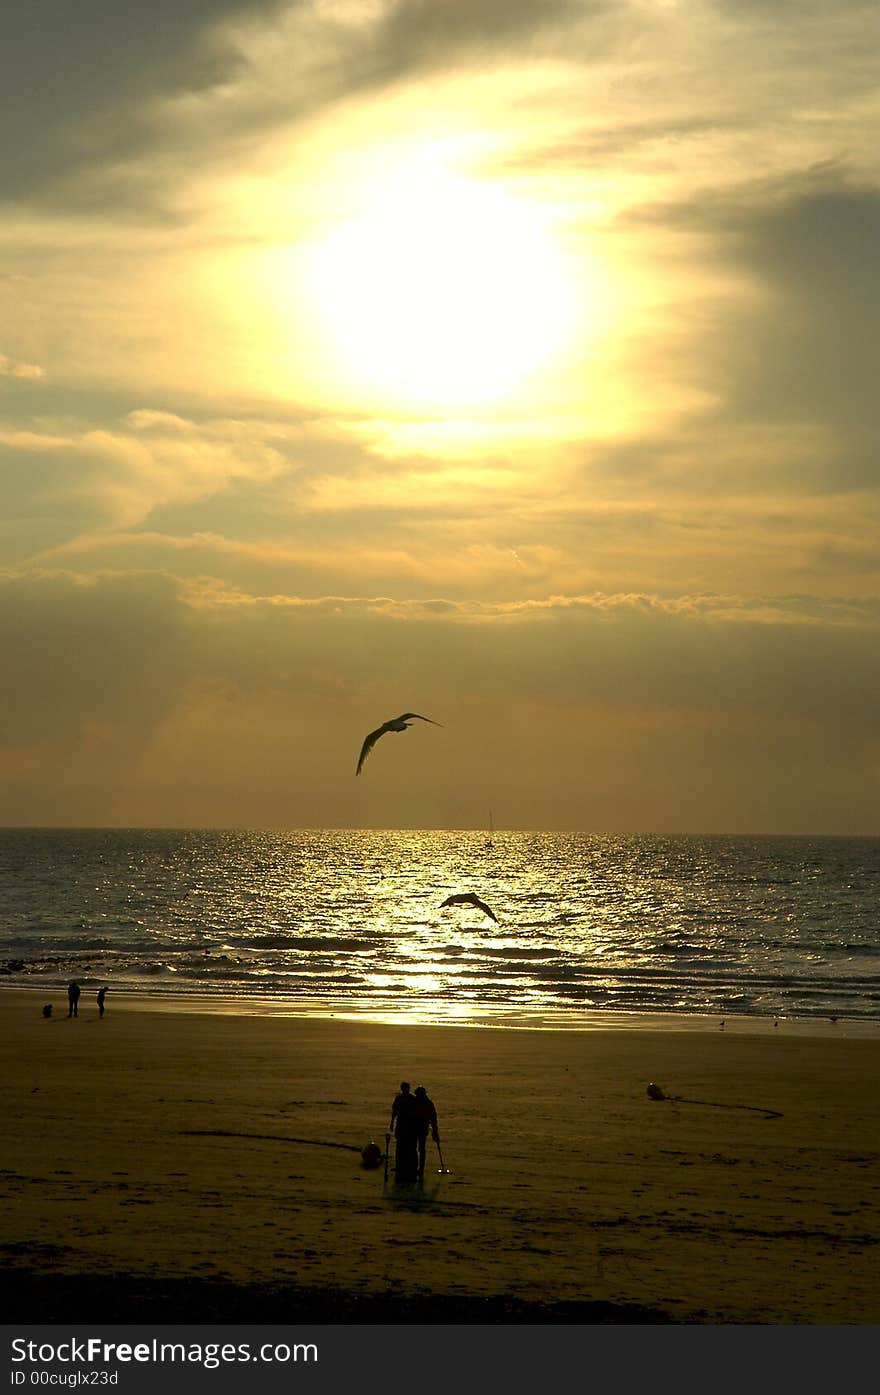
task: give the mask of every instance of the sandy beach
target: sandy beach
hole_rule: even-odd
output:
[[[68,1020],[63,995],[11,989],[2,994],[3,1225],[1,1294],[8,1320],[51,1321],[653,1322],[735,1324],[874,1324],[880,1322],[880,1037],[719,1029],[715,1020],[676,1030],[515,1031],[211,1013],[109,994],[104,1020],[86,994],[77,1020]],[[446,1175],[432,1146],[424,1189],[401,1191],[361,1165],[361,1150],[371,1138],[384,1145],[392,1097],[401,1078],[426,1085],[438,1108]],[[645,1089],[652,1080],[677,1099],[650,1100]],[[39,1008],[52,995],[55,1015],[43,1020]]]

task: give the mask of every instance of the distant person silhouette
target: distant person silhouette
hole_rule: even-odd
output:
[[[105,1010],[105,995],[108,990],[106,986],[99,988],[97,995],[97,1004],[99,1012],[99,1017],[103,1018]]]
[[[392,1104],[390,1130],[395,1136],[395,1178],[398,1185],[414,1183],[418,1175],[418,1157],[417,1152],[418,1130],[417,1104],[409,1083],[404,1080]]]
[[[427,1138],[429,1131],[435,1142],[439,1145],[439,1135],[436,1109],[424,1086],[418,1086],[414,1093],[416,1105],[418,1172],[418,1179],[423,1179],[425,1170]]]
[[[68,1017],[78,1017],[78,1005],[80,994],[80,987],[77,981],[71,981],[68,985],[68,996],[69,1004]]]

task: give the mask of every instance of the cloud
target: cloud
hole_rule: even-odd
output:
[[[880,421],[874,366],[880,357],[880,189],[847,188],[844,183],[839,188],[808,190],[753,216],[740,233],[737,252],[778,297],[778,303],[759,333],[749,365],[741,374],[740,408],[762,418],[783,416],[831,422],[849,447],[840,461],[835,484],[857,488],[877,480],[874,444]]]
[[[75,177],[91,166],[121,164],[146,150],[152,135],[148,115],[152,103],[176,94],[209,91],[240,72],[240,57],[221,36],[223,22],[246,15],[271,15],[279,9],[278,0],[188,0],[185,5],[159,0],[147,7],[125,0],[109,5],[102,0],[31,0],[14,8],[6,18],[0,58],[0,77],[5,99],[5,129],[0,158],[0,196],[10,201],[31,196],[58,182],[71,194]]]
[[[34,0],[16,11],[7,27],[0,65],[9,118],[0,159],[0,201],[36,200],[84,212],[115,207],[107,180],[112,180],[117,213],[130,205],[175,219],[175,183],[190,174],[197,150],[203,170],[276,126],[304,121],[361,89],[379,90],[425,72],[469,61],[483,64],[509,51],[527,54],[540,35],[610,12],[600,0],[550,0],[537,7],[523,0],[392,0],[383,4],[328,3],[322,0],[191,0],[185,6],[162,0],[147,9],[131,0],[108,7],[102,0],[80,0],[74,12],[65,0]]]
[[[531,0],[397,0],[387,11],[372,35],[371,51],[364,67],[373,82],[380,77],[385,81],[422,70],[444,67],[469,58],[483,62],[510,58],[511,52],[527,58],[531,50],[540,53],[545,35],[550,35],[550,52],[558,52],[560,32],[587,20],[601,19],[614,13],[612,5],[602,0],[547,0],[537,7]]]
[[[249,593],[361,593],[521,601],[589,591],[747,588],[759,592],[868,595],[877,585],[880,561],[868,541],[880,522],[878,491],[818,493],[805,477],[808,441],[757,440],[742,426],[712,420],[680,431],[676,440],[660,437],[618,446],[584,442],[561,453],[540,451],[507,461],[376,460],[354,442],[327,430],[254,420],[197,422],[142,408],[109,431],[5,433],[7,471],[1,482],[6,556],[87,569],[168,569],[184,579],[205,575]]]
[[[130,528],[143,522],[158,510],[177,508],[214,497],[244,481],[259,484],[276,478],[291,467],[285,455],[256,430],[236,421],[215,420],[197,424],[166,412],[134,411],[122,422],[106,427],[69,423],[32,430],[0,428],[0,498],[7,527],[25,520],[27,527],[21,540],[31,552],[62,546],[93,532]],[[44,532],[40,541],[35,540],[42,520]]]
[[[508,805],[507,822],[578,827],[790,827],[807,817],[840,829],[875,826],[878,750],[875,715],[880,502],[875,463],[880,194],[869,132],[877,108],[865,5],[810,6],[808,25],[789,4],[623,5],[446,0],[199,0],[176,8],[37,0],[13,14],[0,68],[14,125],[1,152],[4,356],[0,357],[0,557],[18,566],[0,584],[0,635],[9,682],[0,686],[0,791],[9,820],[375,823],[466,823],[469,801]],[[404,419],[333,384],[334,415],[304,410],[318,328],[298,314],[296,251],[354,208],[394,142],[445,139],[452,130],[469,178],[494,178],[546,209],[563,248],[606,268],[614,327],[537,396],[471,422]],[[370,724],[405,706],[448,721],[439,741],[397,740],[353,789],[350,753]]]
[[[183,657],[181,617],[174,584],[159,576],[133,576],[84,580],[70,575],[0,573],[0,646],[7,659],[0,710],[3,747],[38,746],[63,762],[65,749],[93,725],[113,727],[119,735],[118,747],[142,745],[142,733],[173,698]]]
[[[855,184],[844,168],[832,166],[772,181],[752,183],[710,200],[692,201],[652,214],[659,220],[700,234],[704,255],[749,277],[754,293],[724,304],[711,327],[708,362],[725,406],[715,420],[727,428],[745,422],[789,429],[800,443],[803,485],[821,489],[863,489],[877,484],[874,444],[880,421],[874,366],[880,357],[880,286],[877,249],[880,245],[880,186]]]
[[[593,595],[503,606],[336,596],[252,596],[189,586],[155,575],[104,576],[85,582],[73,575],[29,573],[0,577],[0,635],[7,677],[0,694],[0,795],[6,821],[54,821],[60,806],[85,810],[96,822],[173,822],[182,807],[200,822],[383,825],[391,799],[407,823],[460,825],[475,797],[482,812],[491,790],[519,826],[640,828],[741,827],[748,811],[752,827],[832,826],[869,827],[880,771],[874,695],[880,675],[878,603],[722,596]],[[353,784],[353,762],[365,728],[403,707],[425,711],[446,724],[439,741],[392,745],[361,788]],[[815,790],[828,790],[830,805],[815,800]],[[412,782],[413,758],[423,778]]]
[[[38,365],[13,360],[5,354],[0,354],[0,378],[5,378],[34,381],[40,381],[45,377],[44,370]]]

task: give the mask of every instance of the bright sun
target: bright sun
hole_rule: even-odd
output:
[[[340,373],[356,385],[395,407],[446,408],[493,404],[511,393],[565,343],[572,321],[572,286],[543,211],[494,186],[435,170],[390,180],[372,193],[362,212],[339,224],[313,247],[309,273],[311,312]]]

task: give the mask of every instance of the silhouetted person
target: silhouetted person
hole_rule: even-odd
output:
[[[418,1178],[423,1179],[426,1160],[426,1144],[429,1130],[434,1141],[439,1145],[439,1135],[436,1109],[424,1086],[418,1086],[414,1093],[416,1104],[418,1171]]]
[[[108,991],[106,986],[99,988],[97,995],[97,1002],[99,1013],[99,1017],[103,1017],[105,1009],[105,1001],[104,1003],[106,992]]]
[[[78,1017],[78,1003],[80,995],[80,985],[75,981],[71,981],[68,986],[68,994],[69,1006],[68,1017]]]
[[[416,1182],[418,1173],[418,1159],[417,1152],[418,1130],[417,1103],[411,1092],[409,1082],[403,1081],[392,1105],[390,1130],[395,1136],[396,1141],[395,1154],[395,1176],[397,1184],[404,1184]]]
[[[399,1092],[394,1098],[391,1109],[390,1132],[394,1134],[397,1120],[401,1113],[407,1113],[413,1106],[413,1100],[410,1093],[411,1087],[409,1082],[402,1081]]]

